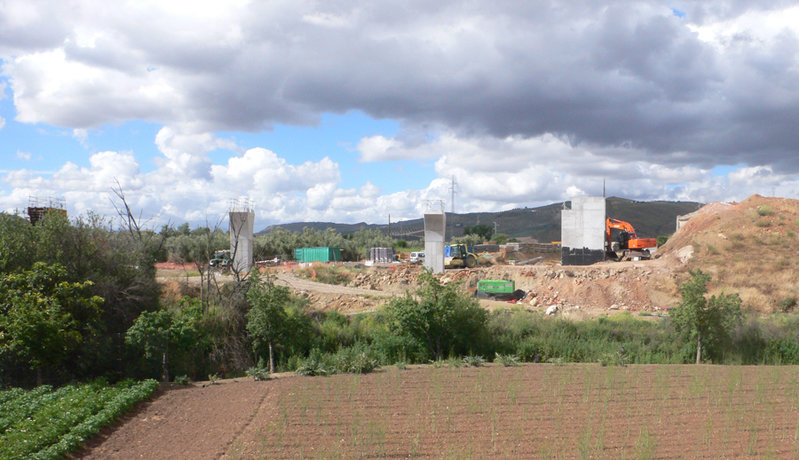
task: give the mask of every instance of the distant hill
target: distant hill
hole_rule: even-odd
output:
[[[496,225],[497,232],[506,234],[512,237],[532,237],[542,242],[555,241],[560,240],[560,212],[563,207],[563,202],[534,208],[520,208],[507,211],[458,214],[446,213],[447,226],[446,233],[448,237],[462,235],[465,228],[479,224]],[[607,201],[607,216],[631,222],[640,237],[655,237],[661,235],[669,235],[675,231],[676,217],[696,211],[703,204],[695,202],[650,201],[646,202],[610,197]],[[388,233],[390,227],[386,224],[369,224],[365,223],[345,224],[326,222],[300,222],[270,226],[258,233],[268,233],[279,227],[292,232],[302,231],[304,227],[320,230],[331,228],[342,234],[351,234],[363,228],[376,228]],[[417,240],[423,238],[423,218],[391,223],[391,235],[399,239]]]

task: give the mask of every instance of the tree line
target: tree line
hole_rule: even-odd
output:
[[[147,231],[134,224],[113,229],[110,222],[92,214],[70,221],[60,214],[49,214],[35,227],[22,217],[0,213],[0,386],[58,383],[104,376],[110,380],[151,377],[205,379],[212,375],[237,376],[254,369],[309,372],[357,371],[394,363],[422,363],[466,356],[512,355],[523,361],[577,361],[602,362],[624,350],[626,360],[637,363],[685,363],[699,361],[719,363],[799,363],[799,316],[788,314],[766,318],[744,317],[737,295],[706,296],[709,276],[697,271],[683,285],[683,303],[669,317],[653,323],[628,314],[573,323],[517,308],[488,312],[454,283],[442,285],[433,274],[420,274],[418,291],[393,299],[373,313],[347,316],[334,312],[313,311],[305,298],[277,285],[266,275],[255,274],[218,286],[219,294],[205,299],[190,296],[171,302],[161,295],[154,265],[174,239],[184,236],[214,241],[216,230],[163,229],[159,232]],[[276,232],[275,241],[296,241],[321,246],[338,238],[331,232],[304,231],[297,237]],[[371,245],[366,231],[361,239],[341,239]]]

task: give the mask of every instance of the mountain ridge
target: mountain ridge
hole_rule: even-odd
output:
[[[560,240],[560,212],[565,202],[559,202],[533,208],[520,208],[504,211],[468,213],[446,213],[447,228],[446,233],[448,237],[459,236],[463,234],[465,228],[480,224],[495,225],[497,233],[504,233],[511,237],[531,237],[542,242]],[[606,208],[607,216],[630,222],[636,229],[639,237],[654,237],[674,233],[676,226],[676,217],[698,210],[703,204],[698,202],[680,201],[639,201],[616,197],[608,197]],[[345,235],[353,233],[361,229],[377,229],[383,232],[389,232],[389,224],[369,224],[365,222],[351,224],[328,222],[295,222],[286,224],[270,225],[256,234],[264,234],[280,228],[293,232],[300,232],[306,227],[318,230],[330,228]],[[423,238],[423,217],[390,223],[390,231],[392,236],[399,239],[418,240]]]

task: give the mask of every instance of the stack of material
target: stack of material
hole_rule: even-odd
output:
[[[377,263],[389,263],[393,262],[394,258],[394,253],[392,248],[378,247],[370,249],[370,261]]]

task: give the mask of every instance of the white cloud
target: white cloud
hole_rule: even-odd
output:
[[[598,194],[605,179],[610,193],[639,199],[734,199],[758,192],[799,196],[796,115],[799,111],[799,6],[775,7],[749,2],[692,2],[680,18],[661,2],[653,0],[632,3],[543,1],[528,5],[499,2],[408,2],[401,9],[389,3],[292,1],[256,2],[137,2],[123,6],[80,1],[63,3],[10,0],[0,3],[0,71],[10,87],[18,122],[65,127],[84,145],[90,128],[138,119],[163,125],[154,140],[161,153],[152,171],[143,172],[133,153],[94,152],[87,166],[75,158],[50,176],[29,170],[5,172],[2,181],[11,190],[0,197],[0,207],[14,207],[27,190],[62,191],[76,211],[108,205],[104,194],[117,179],[145,212],[163,219],[201,221],[222,214],[230,197],[252,196],[265,222],[301,220],[380,221],[387,212],[396,218],[419,217],[425,200],[448,200],[451,176],[458,178],[457,211],[483,211],[561,201],[579,193]],[[393,137],[376,132],[362,138],[356,148],[360,161],[374,163],[416,159],[422,168],[432,164],[438,177],[419,189],[384,192],[372,182],[343,189],[339,160],[331,156],[317,161],[289,160],[264,147],[246,148],[216,132],[258,132],[277,124],[315,124],[323,114],[352,111],[398,122],[402,131]],[[711,174],[716,163],[744,165],[723,178]],[[211,161],[219,149],[231,155],[225,162]]]
[[[30,152],[17,151],[18,152],[16,154],[17,158],[25,160],[30,160],[32,156]]]
[[[2,129],[5,125],[5,119],[2,117],[0,117],[0,129]]]
[[[459,136],[488,135],[500,140],[510,137],[534,138],[550,133],[594,146],[597,156],[627,142],[654,164],[674,161],[673,152],[690,152],[693,163],[706,168],[721,160],[725,164],[775,162],[799,172],[799,162],[792,154],[799,146],[791,120],[799,108],[799,56],[796,52],[799,6],[777,7],[719,0],[690,4],[683,19],[658,0],[630,3],[545,1],[523,6],[501,2],[410,2],[399,8],[389,3],[292,1],[256,2],[139,2],[122,7],[81,1],[30,6],[30,0],[9,0],[0,5],[2,74],[9,80],[19,121],[84,129],[129,120],[145,120],[173,127],[191,125],[189,137],[216,131],[257,131],[276,124],[314,124],[322,114],[359,110],[376,118],[398,120],[411,130],[440,125]],[[376,135],[364,138],[358,146],[362,161],[436,158],[448,152],[416,147],[400,149],[389,139]],[[208,165],[198,162],[193,148],[207,148],[208,139],[180,139],[183,133],[163,134],[177,145],[159,145],[176,163],[201,176]]]
[[[88,130],[84,129],[81,129],[75,128],[72,133],[72,137],[78,141],[82,146],[87,147]]]

